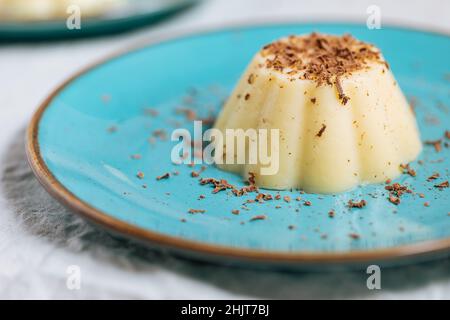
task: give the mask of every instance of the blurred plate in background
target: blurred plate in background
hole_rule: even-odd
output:
[[[98,35],[108,33],[120,32],[159,21],[181,10],[191,6],[200,0],[80,0],[0,0],[0,41],[29,40],[38,40]],[[73,11],[67,9],[72,5],[79,6],[81,13],[81,29],[68,29],[67,20]]]

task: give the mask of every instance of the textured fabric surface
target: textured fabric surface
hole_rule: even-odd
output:
[[[382,290],[369,291],[366,286],[366,275],[364,271],[323,273],[294,273],[250,270],[217,266],[185,260],[160,251],[151,250],[134,242],[116,238],[89,224],[66,209],[46,193],[34,177],[27,164],[24,148],[24,129],[35,108],[58,83],[82,66],[110,52],[139,40],[151,38],[161,32],[196,25],[206,25],[223,21],[244,20],[252,15],[261,18],[272,16],[309,17],[320,14],[331,18],[343,13],[342,6],[347,8],[346,13],[360,19],[365,18],[365,8],[371,3],[363,1],[345,1],[341,4],[324,5],[324,1],[211,1],[156,26],[124,35],[70,42],[0,45],[0,298],[57,298],[168,299],[179,298],[183,299],[262,298],[450,298],[450,260],[442,260],[424,264],[382,270]],[[449,29],[449,21],[444,17],[449,10],[447,1],[425,1],[415,6],[406,1],[396,1],[388,7],[392,1],[377,1],[388,17]],[[78,265],[81,271],[81,290],[69,290],[66,285],[67,269],[71,265]],[[255,8],[256,3],[267,5],[263,8]],[[408,3],[408,10],[403,9]]]

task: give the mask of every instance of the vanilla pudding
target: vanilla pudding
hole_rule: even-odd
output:
[[[348,190],[360,184],[375,183],[394,178],[401,174],[399,166],[415,159],[421,151],[421,144],[414,114],[386,62],[377,48],[346,35],[341,37],[314,33],[306,36],[290,36],[265,46],[253,59],[225,104],[215,124],[215,128],[223,132],[227,129],[279,129],[278,172],[271,175],[260,175],[261,164],[217,164],[222,169],[238,173],[245,177],[251,172],[255,174],[256,184],[260,187],[272,189],[300,188],[308,192],[331,193]]]

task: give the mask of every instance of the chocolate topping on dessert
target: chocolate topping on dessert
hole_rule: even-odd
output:
[[[326,128],[326,125],[324,124],[323,123],[321,128],[316,135],[317,137],[321,137],[323,134]]]
[[[262,51],[262,56],[266,58],[265,63],[266,67],[284,73],[290,76],[297,76],[301,79],[306,79],[315,81],[319,85],[325,84],[330,85],[335,85],[342,103],[345,105],[350,98],[343,93],[340,77],[355,71],[361,70],[368,67],[368,62],[378,62],[386,65],[380,54],[379,50],[372,45],[360,41],[347,34],[342,36],[326,35],[316,33],[312,33],[307,36],[290,36],[286,38],[272,43],[265,46]]]
[[[376,61],[384,64],[379,51],[376,47],[358,40],[347,34],[343,36],[325,35],[316,33],[312,33],[308,36],[291,36],[265,46],[262,51],[263,57],[267,57],[266,62],[266,67],[281,71],[285,71],[292,75],[293,71],[305,79],[315,80],[320,84],[326,83],[331,85],[336,77],[365,68],[368,61]]]

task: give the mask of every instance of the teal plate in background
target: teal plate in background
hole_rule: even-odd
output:
[[[200,1],[198,0],[129,0],[126,4],[118,10],[111,12],[106,11],[104,14],[95,17],[81,18],[81,29],[69,29],[67,28],[65,19],[46,21],[0,21],[0,41],[19,41],[46,40],[68,38],[92,36],[125,31],[153,23],[157,22],[179,11],[187,8]]]
[[[66,205],[93,221],[123,235],[139,239],[158,247],[164,247],[194,258],[213,261],[253,263],[262,266],[326,266],[346,264],[361,266],[373,262],[395,264],[433,258],[448,254],[450,246],[449,188],[434,188],[435,184],[448,180],[448,140],[444,136],[445,129],[449,129],[450,82],[450,38],[444,35],[391,27],[369,31],[365,26],[345,24],[288,24],[282,25],[239,27],[173,38],[120,55],[79,74],[60,87],[41,107],[31,122],[28,134],[28,154],[32,168],[47,190]],[[170,152],[176,142],[170,141],[170,134],[178,125],[192,130],[193,126],[180,108],[192,108],[202,118],[216,114],[250,59],[265,44],[284,35],[308,33],[313,31],[337,34],[350,33],[359,39],[373,43],[381,48],[405,94],[414,100],[418,123],[423,141],[442,139],[442,151],[436,152],[432,145],[426,145],[418,160],[410,164],[418,176],[403,175],[395,181],[409,186],[415,192],[403,196],[399,206],[389,203],[384,184],[360,187],[350,192],[333,195],[301,194],[297,191],[280,191],[281,200],[246,204],[250,210],[241,209],[244,201],[255,198],[254,192],[240,198],[223,191],[213,195],[211,187],[200,185],[198,179],[191,177],[191,172],[201,167],[171,164]],[[244,186],[239,176],[209,166],[200,176],[227,179],[232,185]],[[368,201],[364,209],[349,209],[346,204],[350,199]],[[436,171],[441,176],[431,183],[426,179]],[[309,207],[294,199],[299,196],[313,204]],[[155,177],[171,172],[171,178],[157,181]],[[256,215],[267,215],[267,220],[249,221]],[[188,214],[189,209],[207,210],[202,214]],[[282,200],[285,195],[293,200],[288,203]],[[231,214],[234,209],[240,209],[240,215]],[[142,180],[136,176],[138,172],[145,174]],[[332,219],[328,213],[332,209],[336,212]]]

